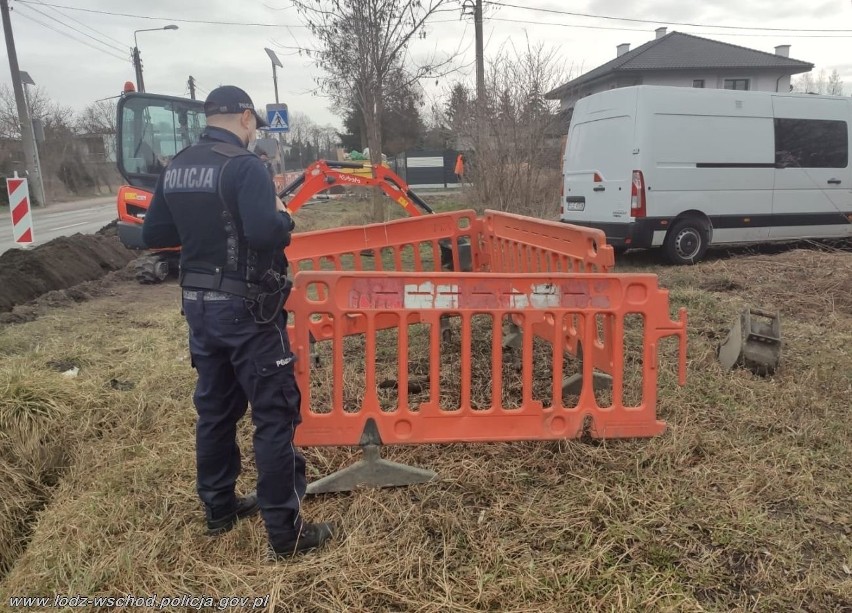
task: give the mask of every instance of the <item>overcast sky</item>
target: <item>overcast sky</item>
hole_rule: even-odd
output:
[[[126,80],[135,80],[129,54],[134,30],[160,27],[174,22],[180,30],[143,32],[138,35],[147,92],[186,95],[188,75],[196,77],[200,97],[219,84],[236,84],[247,90],[258,106],[274,102],[270,62],[262,48],[275,48],[285,68],[279,70],[279,95],[292,111],[305,112],[319,123],[341,124],[315,90],[317,70],[308,56],[289,47],[313,48],[315,42],[289,0],[11,0],[13,26],[19,63],[50,96],[78,110],[97,99],[116,95]],[[557,48],[565,63],[585,72],[613,58],[619,43],[631,43],[631,49],[653,38],[658,26],[770,52],[779,44],[791,44],[791,57],[816,64],[816,70],[837,68],[845,82],[847,94],[852,92],[852,3],[848,0],[712,0],[700,2],[679,0],[573,0],[498,0],[486,3],[486,58],[510,44],[523,47],[525,39]],[[474,29],[470,19],[459,20],[460,11],[435,14],[424,40],[417,40],[411,51],[415,60],[437,50],[439,54],[460,50],[458,73],[426,84],[427,104],[435,101],[457,79],[473,81]],[[607,16],[651,20],[651,24],[554,14],[521,8],[497,7],[497,3]],[[278,24],[275,28],[181,22],[177,19]],[[719,25],[759,28],[795,28],[785,32],[717,29]],[[153,17],[149,19],[50,7],[50,5]],[[7,85],[11,82],[5,45],[0,74]],[[848,29],[847,34],[809,33],[803,29]],[[110,45],[106,46],[67,28],[66,24]],[[693,22],[696,26],[675,25],[671,22]],[[51,30],[46,25],[72,36],[75,40]]]

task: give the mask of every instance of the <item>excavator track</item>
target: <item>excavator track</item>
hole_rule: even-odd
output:
[[[134,262],[135,276],[138,282],[144,284],[155,284],[163,282],[169,276],[170,264],[168,258],[160,255],[155,254],[140,257]]]

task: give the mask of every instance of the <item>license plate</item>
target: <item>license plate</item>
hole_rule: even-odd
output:
[[[567,197],[566,200],[566,211],[584,211],[585,205],[585,197]]]

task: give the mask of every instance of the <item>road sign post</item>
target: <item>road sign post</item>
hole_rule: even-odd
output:
[[[12,219],[13,237],[16,244],[24,246],[34,243],[32,217],[27,178],[19,178],[16,171],[14,177],[6,179],[10,210]]]

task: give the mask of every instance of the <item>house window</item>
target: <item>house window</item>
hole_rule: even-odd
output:
[[[741,90],[746,91],[750,89],[750,79],[724,79],[724,89],[735,90]]]
[[[705,86],[705,80],[703,79],[697,79],[693,81],[693,88],[704,88]]]
[[[846,168],[848,161],[848,130],[846,121],[828,120],[775,119],[775,139],[776,165],[780,168]]]

